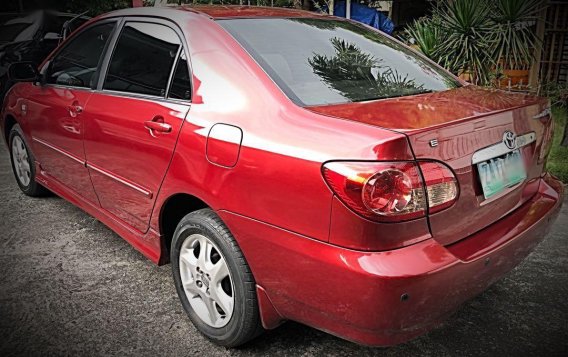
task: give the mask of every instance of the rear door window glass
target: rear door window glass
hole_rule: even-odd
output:
[[[181,47],[181,41],[173,29],[160,24],[136,22],[128,22],[123,27],[111,60],[109,66],[103,89],[154,96],[165,97],[167,87],[172,68]]]

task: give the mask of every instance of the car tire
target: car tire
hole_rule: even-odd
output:
[[[249,267],[235,239],[220,218],[211,209],[202,209],[186,215],[179,223],[173,237],[170,253],[171,262],[175,286],[183,307],[194,325],[201,333],[216,344],[227,347],[235,347],[241,345],[254,338],[263,332],[260,320],[256,290],[256,283]],[[222,264],[226,265],[223,269]]]
[[[11,129],[9,137],[9,148],[12,167],[16,181],[22,192],[27,195],[33,197],[41,197],[49,194],[48,190],[39,184],[36,180],[35,159],[26,141],[20,126],[16,123]]]

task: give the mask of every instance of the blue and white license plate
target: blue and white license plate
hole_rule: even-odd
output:
[[[499,193],[505,189],[513,186],[523,181],[527,178],[526,171],[520,150],[518,149],[498,157],[497,157],[478,163],[477,166],[484,196],[486,199]]]

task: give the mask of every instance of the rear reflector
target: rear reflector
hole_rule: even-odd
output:
[[[438,212],[452,205],[457,198],[458,192],[458,188],[457,181],[451,170],[446,166],[437,162],[424,161],[419,163],[423,176],[427,190],[429,213],[433,213]]]

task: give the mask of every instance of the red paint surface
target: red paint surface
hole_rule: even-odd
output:
[[[195,6],[182,6],[180,9],[192,11],[209,16],[216,19],[225,18],[248,17],[301,17],[305,18],[307,17],[314,18],[328,16],[327,14],[321,14],[314,12],[308,12],[300,10],[288,8],[255,6],[251,7],[247,6],[234,6],[228,5],[224,6],[214,5],[216,6],[206,5],[199,5]]]
[[[389,345],[405,341],[428,330],[466,300],[480,292],[520,262],[543,237],[562,203],[562,186],[549,176],[542,176],[544,160],[537,160],[550,126],[550,118],[532,119],[546,104],[541,99],[468,87],[441,93],[363,103],[304,109],[293,104],[229,34],[201,12],[143,8],[124,10],[102,16],[159,16],[177,23],[186,37],[193,78],[192,106],[164,101],[144,100],[97,91],[76,93],[70,90],[19,83],[7,95],[0,119],[2,127],[8,115],[20,122],[29,143],[35,135],[80,161],[34,145],[40,182],[105,223],[156,263],[168,260],[160,225],[162,208],[176,194],[193,195],[218,212],[236,238],[252,270],[259,288],[264,326],[273,328],[283,319],[296,320],[358,342],[375,345]],[[458,180],[461,193],[452,208],[405,223],[378,223],[363,219],[336,199],[322,178],[321,165],[330,160],[409,160],[434,158],[451,166]],[[518,132],[535,131],[537,142],[523,149],[529,169],[529,180],[496,199],[483,201],[471,163],[472,152],[501,140],[504,129]],[[224,166],[207,159],[207,137],[212,127],[221,122],[242,129],[242,144],[228,140],[215,147],[215,155]],[[319,16],[294,10],[231,8],[225,7],[202,10],[212,16]],[[159,114],[172,128],[171,133],[150,133],[144,123]],[[73,119],[63,109],[78,100],[84,111]],[[427,143],[435,136],[441,145],[432,149]],[[229,166],[238,150],[238,162]],[[408,294],[410,298],[403,302],[400,295]],[[27,113],[22,113],[21,104],[27,105]],[[144,196],[130,185],[148,193]]]
[[[404,133],[408,136],[416,159],[434,159],[444,162],[453,170],[460,185],[460,196],[456,204],[443,212],[430,215],[429,221],[434,238],[444,244],[450,244],[474,233],[512,212],[533,196],[538,188],[538,179],[544,168],[545,162],[539,162],[539,156],[545,134],[553,122],[549,116],[537,121],[532,118],[548,106],[547,99],[521,94],[506,93],[502,91],[483,89],[469,85],[453,90],[436,93],[384,100],[308,108],[315,112],[362,123],[396,130]],[[510,190],[505,195],[498,195],[488,200],[484,200],[476,169],[471,163],[471,157],[474,152],[500,142],[506,129],[520,135],[536,132],[537,142],[523,148],[522,153],[528,169],[526,181]],[[435,138],[438,142],[438,147],[431,147],[429,143]]]
[[[241,130],[236,127],[223,124],[216,124],[211,129],[208,135],[206,147],[206,155],[208,160],[212,163],[229,168],[233,167],[237,164],[243,135]]]
[[[141,189],[137,190],[95,170],[88,169],[102,208],[112,213],[129,225],[141,232],[147,232],[154,204],[171,159],[183,121],[190,105],[173,104],[152,100],[143,100],[118,96],[103,92],[96,92],[91,96],[83,114],[85,125],[84,147],[88,164],[93,165],[109,174],[116,176]],[[163,122],[172,126],[171,133],[152,132],[146,127],[145,122],[157,117],[161,117]],[[148,192],[144,195],[140,190]]]

